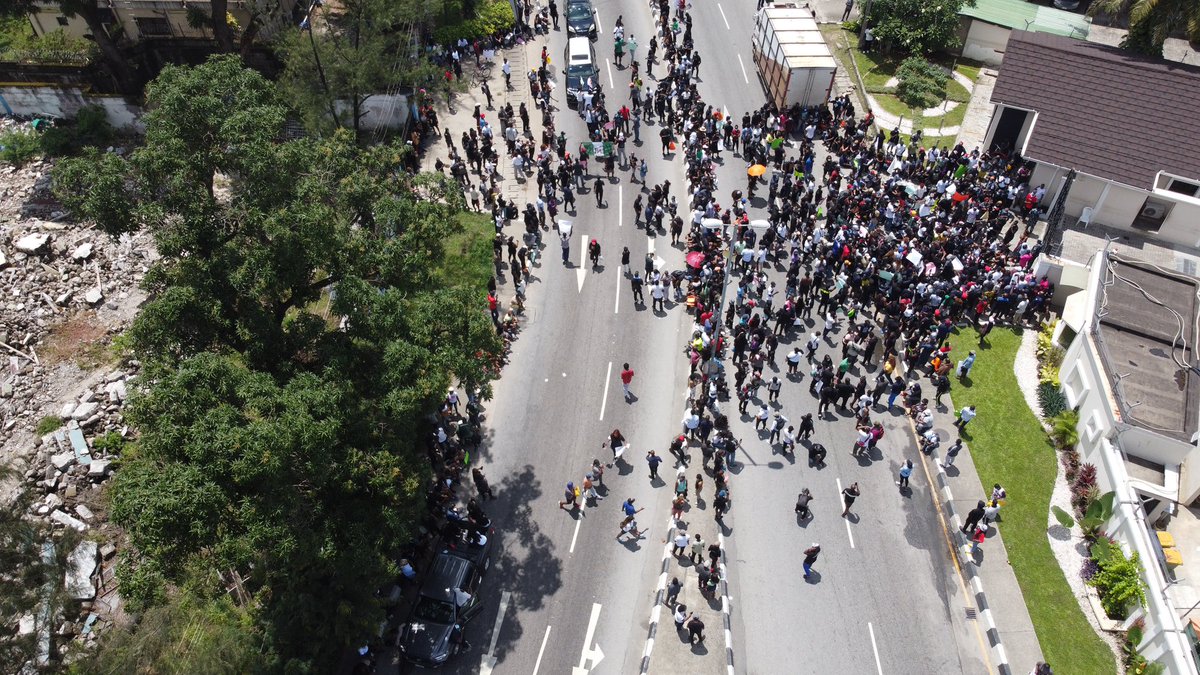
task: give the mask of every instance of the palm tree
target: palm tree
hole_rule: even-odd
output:
[[[1193,43],[1200,42],[1200,0],[1097,0],[1088,8],[1088,15],[1093,17],[1103,14],[1115,16],[1128,12],[1130,28],[1128,34],[1122,39],[1121,47],[1131,52],[1162,58],[1164,42],[1172,31],[1183,28],[1187,39]]]

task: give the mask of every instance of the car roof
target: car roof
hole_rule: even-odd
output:
[[[568,52],[571,56],[580,55],[586,55],[590,60],[591,54],[591,41],[586,37],[579,36],[569,38],[567,47]]]
[[[475,565],[468,559],[442,551],[435,557],[427,573],[421,589],[421,594],[441,600],[452,600],[452,588],[463,588]]]

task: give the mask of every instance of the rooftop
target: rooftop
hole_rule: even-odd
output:
[[[991,99],[995,103],[1038,112],[1026,146],[1027,157],[1143,189],[1151,190],[1159,170],[1184,178],[1200,178],[1200,78],[1199,66],[1138,56],[1117,48],[1046,33],[1012,30]]]
[[[1108,268],[1102,275],[1102,287],[1098,296],[1097,323],[1094,330],[1109,379],[1123,418],[1130,423],[1184,442],[1192,442],[1200,415],[1200,377],[1190,369],[1197,364],[1195,346],[1200,318],[1200,279],[1111,253],[1107,255]]]
[[[1025,0],[977,0],[975,6],[964,6],[959,13],[989,23],[1004,27],[1085,39],[1089,33],[1092,22],[1083,15],[1058,9],[1053,7],[1034,4]]]

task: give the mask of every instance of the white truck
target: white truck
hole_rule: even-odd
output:
[[[769,99],[781,110],[798,103],[806,107],[824,103],[831,97],[837,65],[810,11],[790,5],[765,6],[757,15],[752,43],[752,52],[759,76]]]

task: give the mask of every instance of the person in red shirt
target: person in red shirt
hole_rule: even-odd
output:
[[[488,304],[493,320],[494,324],[499,324],[498,299],[494,293],[489,292],[488,297]]]
[[[633,395],[630,389],[630,384],[634,376],[634,372],[630,367],[630,363],[624,363],[622,372],[619,374],[623,385],[624,394],[627,401],[633,397]]]

